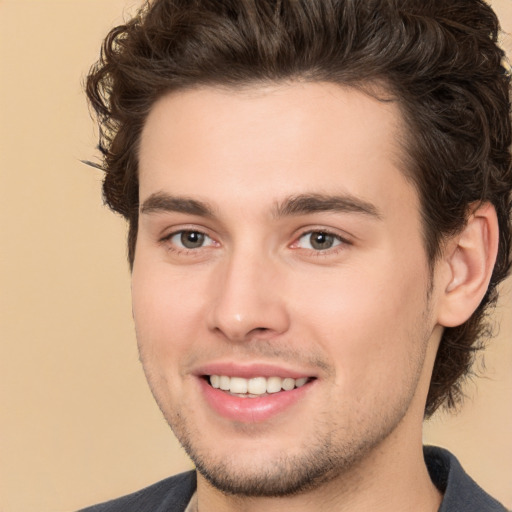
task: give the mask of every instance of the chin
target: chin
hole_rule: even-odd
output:
[[[348,473],[376,447],[386,436],[385,432],[371,441],[353,438],[344,442],[334,442],[330,436],[325,436],[321,439],[312,440],[310,435],[303,444],[274,450],[263,442],[255,439],[247,450],[241,445],[234,449],[227,445],[223,447],[210,445],[202,438],[203,443],[197,441],[201,438],[182,428],[174,423],[173,430],[187,453],[194,463],[198,472],[215,488],[228,495],[251,497],[281,497],[297,495],[317,488]]]
[[[327,457],[313,452],[306,454],[301,457],[289,457],[285,456],[268,458],[262,463],[261,459],[257,461],[228,460],[223,462],[204,459],[188,452],[194,462],[199,473],[214,487],[226,494],[250,497],[280,497],[296,495],[313,489],[335,478],[340,472],[341,468]]]

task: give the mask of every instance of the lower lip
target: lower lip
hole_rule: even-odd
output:
[[[255,398],[245,398],[232,395],[219,389],[213,388],[204,378],[200,378],[200,384],[203,395],[211,408],[221,416],[232,421],[244,423],[260,423],[280,414],[301,400],[310,389],[314,381],[309,382],[303,386],[294,389],[290,391],[284,391]]]

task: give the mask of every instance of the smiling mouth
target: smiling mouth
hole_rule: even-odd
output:
[[[266,396],[277,393],[289,391],[304,386],[314,378],[304,377],[296,379],[290,378],[282,378],[277,376],[267,377],[256,377],[248,379],[240,377],[231,377],[223,375],[211,375],[204,378],[214,389],[218,389],[234,396],[246,398],[254,398]]]

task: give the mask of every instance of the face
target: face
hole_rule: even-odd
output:
[[[154,105],[142,134],[140,150],[140,224],[133,271],[133,309],[141,358],[152,392],[171,427],[196,464],[201,474],[223,491],[248,495],[286,495],[336,478],[382,449],[405,426],[415,433],[420,425],[432,365],[424,363],[435,339],[428,266],[423,245],[417,194],[400,170],[401,117],[395,104],[380,102],[356,90],[329,84],[312,83],[263,87],[234,91],[206,88],[168,94]]]

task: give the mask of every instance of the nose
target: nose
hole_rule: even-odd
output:
[[[283,291],[284,275],[278,268],[278,264],[271,259],[247,253],[231,257],[228,261],[222,261],[222,267],[216,276],[217,293],[213,294],[214,297],[209,314],[209,328],[232,342],[242,342],[254,338],[270,339],[285,332],[289,327],[289,317]]]

